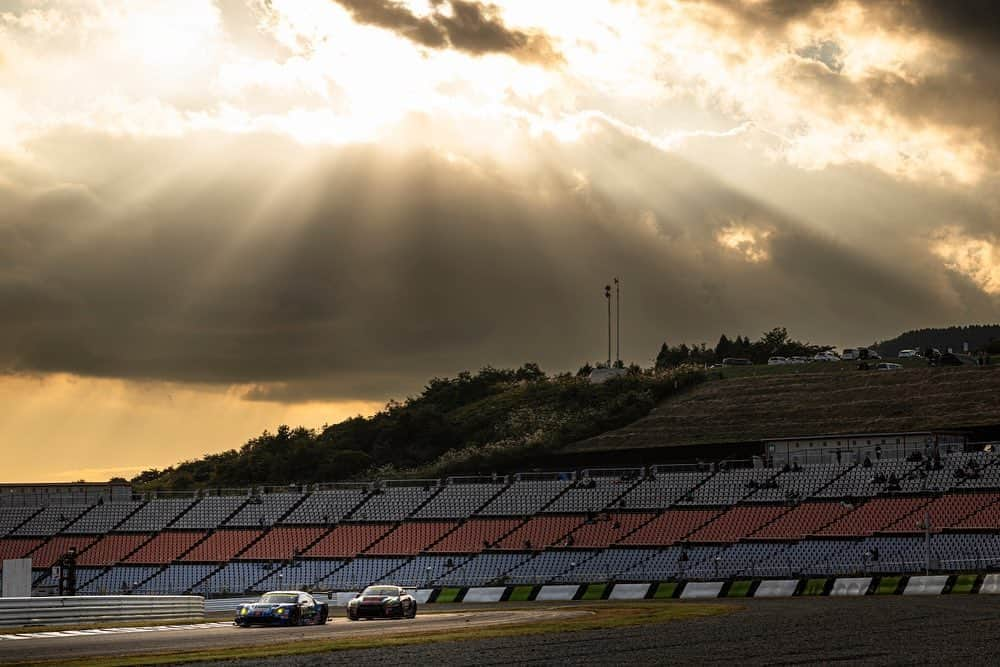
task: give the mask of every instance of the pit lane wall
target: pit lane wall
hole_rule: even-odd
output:
[[[203,620],[205,616],[205,600],[199,596],[127,596],[32,597],[0,598],[0,627],[28,626],[85,625],[131,621]]]

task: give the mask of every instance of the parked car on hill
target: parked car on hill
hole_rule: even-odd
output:
[[[753,365],[753,363],[750,359],[742,358],[727,357],[722,360],[723,365],[730,366],[740,366]]]
[[[900,350],[897,356],[899,358],[913,358],[921,356],[917,350],[911,349],[904,349]]]
[[[903,368],[901,364],[889,362],[879,362],[875,367],[876,370],[881,371],[886,371],[899,370]]]
[[[790,362],[787,358],[780,356],[774,356],[769,358],[767,364],[770,365],[784,365]]]
[[[814,355],[813,360],[818,361],[835,362],[841,360],[839,356],[835,353],[831,351],[822,351],[824,352],[819,352]]]

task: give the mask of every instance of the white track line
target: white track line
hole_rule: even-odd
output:
[[[198,629],[210,629],[226,627],[233,627],[232,622],[217,622],[213,623],[207,623],[184,625],[169,625],[148,627],[87,629],[79,630],[52,631],[12,634],[0,634],[0,641],[20,640],[86,636],[109,634],[125,634]]]

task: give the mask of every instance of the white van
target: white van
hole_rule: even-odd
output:
[[[858,360],[859,356],[859,352],[858,348],[845,348],[842,353],[841,358],[846,361]]]

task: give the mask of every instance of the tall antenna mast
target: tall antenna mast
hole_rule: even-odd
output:
[[[620,284],[619,279],[615,276],[614,281],[616,296],[616,358],[618,365],[621,365],[620,344]]]
[[[609,284],[605,286],[605,295],[607,303],[607,314],[608,318],[607,322],[608,334],[608,343],[607,366],[609,369],[611,366],[611,301],[611,287]]]

